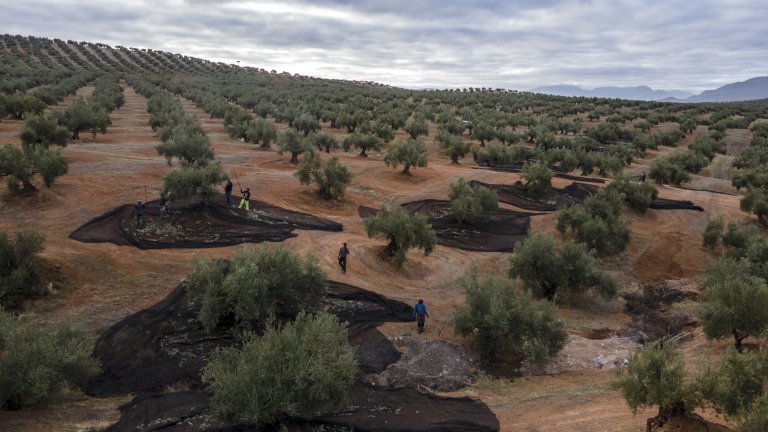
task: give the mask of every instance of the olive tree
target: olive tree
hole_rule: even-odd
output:
[[[565,329],[565,322],[559,318],[552,303],[535,301],[528,290],[517,290],[512,281],[496,277],[480,278],[475,266],[459,281],[465,296],[465,303],[456,310],[454,317],[455,332],[463,336],[472,336],[478,349],[483,356],[492,359],[507,354],[521,353],[530,361],[540,363],[559,352],[564,346],[567,336]]]
[[[178,159],[183,166],[188,166],[205,164],[214,159],[214,153],[207,135],[198,123],[185,122],[178,125],[170,130],[169,136],[160,144],[156,146],[157,153],[165,157],[169,166],[171,166],[173,157]]]
[[[759,223],[764,226],[768,227],[768,189],[761,187],[749,187],[746,193],[740,202],[740,206],[741,210],[747,212],[755,214]]]
[[[762,432],[768,430],[768,392],[764,392],[762,396],[758,398],[751,409],[745,413],[741,420],[740,418],[738,432]]]
[[[39,116],[31,116],[25,122],[20,132],[19,136],[23,145],[28,146],[39,145],[47,148],[53,145],[62,147],[66,146],[69,140],[69,132],[63,127],[59,126],[58,122],[53,117]]]
[[[304,156],[299,164],[295,173],[301,184],[309,184],[313,181],[319,186],[319,194],[326,199],[341,199],[345,191],[352,179],[352,175],[346,167],[339,162],[338,157],[334,157],[324,163],[317,152],[309,150],[304,153]]]
[[[36,175],[41,175],[45,186],[49,188],[56,178],[68,173],[68,164],[59,149],[46,148],[42,146],[24,146],[20,148],[11,144],[6,144],[0,150],[0,177],[8,177],[8,183],[9,191],[14,192],[19,190],[18,184],[21,183],[24,191],[36,191],[31,179]]]
[[[262,327],[275,316],[292,317],[303,311],[310,312],[318,311],[326,294],[326,276],[314,258],[301,259],[283,246],[271,248],[264,246],[253,248],[246,245],[236,253],[230,262],[219,260],[203,260],[196,263],[196,268],[187,281],[188,288],[201,302],[199,317],[207,329],[215,329],[225,316],[233,316],[238,326],[245,329],[254,329]]]
[[[346,326],[334,316],[325,312],[309,315],[302,312],[294,320],[281,327],[269,327],[262,336],[247,335],[242,345],[218,350],[203,371],[203,381],[208,384],[212,393],[211,408],[216,416],[225,420],[253,423],[258,425],[276,422],[283,414],[313,416],[319,411],[339,408],[346,400],[357,370],[353,347],[349,344]]]
[[[476,122],[473,127],[471,133],[472,138],[480,141],[481,146],[484,147],[486,141],[492,140],[496,135],[495,129],[491,125],[486,122]]]
[[[421,135],[425,135],[425,136],[429,134],[429,128],[426,119],[419,117],[414,117],[404,126],[403,130],[410,135],[411,139],[415,140]]]
[[[459,179],[451,183],[450,188],[449,198],[451,202],[451,211],[457,222],[461,223],[468,218],[477,218],[483,220],[489,219],[491,215],[498,207],[498,196],[495,191],[484,186],[479,186],[473,189],[468,182],[461,176]]]
[[[0,376],[0,407],[18,409],[25,405],[48,401],[58,393],[65,384],[82,385],[99,371],[99,362],[92,357],[93,345],[88,336],[82,331],[65,325],[50,329],[43,328],[38,325],[22,325],[17,318],[0,308]]]
[[[348,136],[343,142],[343,148],[345,152],[350,150],[351,146],[361,150],[359,156],[363,157],[367,157],[367,151],[373,150],[378,151],[381,149],[381,143],[379,137],[373,134],[356,132]]]
[[[600,190],[599,192],[587,198],[582,204],[561,210],[557,218],[557,230],[561,233],[586,244],[600,256],[605,256],[618,253],[625,249],[630,239],[630,231],[627,225],[619,218],[622,207],[622,199],[616,190]]]
[[[540,161],[532,163],[526,163],[523,167],[522,172],[522,176],[526,181],[525,188],[534,194],[541,194],[552,188],[551,180],[553,176],[552,170]]]
[[[436,242],[436,236],[432,227],[428,222],[426,216],[419,214],[410,214],[401,206],[390,207],[382,205],[378,213],[365,219],[363,223],[369,238],[384,237],[389,241],[385,249],[386,254],[391,257],[393,264],[397,267],[401,267],[405,261],[407,251],[412,248],[422,248],[425,255],[431,254]]]
[[[437,140],[445,151],[446,155],[451,159],[452,163],[458,164],[460,159],[467,155],[470,151],[471,147],[470,143],[464,141],[461,136],[452,135],[447,133],[442,134],[438,134]]]
[[[718,339],[732,336],[735,341],[734,345],[737,350],[741,350],[743,339],[749,336],[758,336],[768,330],[768,286],[765,280],[751,274],[750,263],[746,260],[737,260],[727,257],[719,259],[710,272],[704,284],[701,314],[704,333],[711,339]]]
[[[258,144],[261,142],[261,147],[267,149],[269,148],[271,143],[277,138],[277,131],[274,125],[270,122],[260,118],[257,118],[249,122],[245,133],[248,141]]]
[[[585,291],[589,289],[606,298],[616,297],[617,292],[617,283],[610,276],[595,269],[595,260],[585,244],[566,241],[559,249],[552,237],[541,233],[533,233],[528,239],[516,245],[514,255],[510,258],[509,277],[519,277],[527,288],[531,290],[537,295],[553,300],[559,295],[566,296]]]
[[[724,220],[722,216],[718,216],[715,218],[709,220],[705,228],[703,235],[703,245],[706,247],[711,249],[716,247],[722,236],[724,229]]]
[[[324,151],[329,154],[332,148],[339,148],[339,143],[334,137],[329,134],[325,133],[315,133],[309,136],[309,140],[312,145],[317,147],[319,151]]]
[[[658,191],[654,185],[650,182],[639,182],[633,181],[626,177],[619,175],[610,183],[607,189],[610,191],[614,190],[623,196],[626,202],[635,210],[641,213],[645,213],[651,204],[658,196]]]
[[[615,369],[615,378],[612,384],[613,388],[620,392],[634,413],[640,408],[658,406],[659,408],[657,416],[648,420],[646,430],[649,432],[662,425],[673,416],[686,414],[693,409],[692,392],[690,386],[686,381],[684,360],[681,352],[672,342],[660,341],[645,347],[642,351],[632,354],[627,365]]]
[[[42,114],[46,107],[46,103],[38,97],[28,94],[16,93],[5,96],[4,101],[4,111],[14,119],[23,119],[26,114],[38,115]]]
[[[82,130],[90,130],[95,137],[96,133],[107,133],[107,126],[111,125],[111,120],[108,112],[102,106],[95,104],[90,104],[83,99],[79,99],[63,111],[59,110],[54,111],[53,115],[61,125],[67,128],[72,134],[72,140],[80,140],[79,134]]]
[[[690,177],[684,168],[667,157],[665,157],[656,159],[651,162],[649,173],[649,177],[659,183],[678,185],[689,181]]]
[[[402,174],[410,175],[410,167],[427,167],[427,151],[423,143],[414,139],[409,139],[404,141],[397,141],[389,146],[386,153],[383,158],[385,165],[395,168],[402,163],[403,166]]]
[[[279,135],[278,141],[279,154],[288,153],[292,154],[291,155],[290,163],[298,163],[298,156],[306,151],[308,147],[305,139],[292,129],[290,129]]]
[[[695,387],[700,397],[719,413],[731,419],[738,419],[747,416],[763,394],[768,394],[768,350],[762,349],[756,352],[739,353],[736,349],[729,348],[715,365],[706,368],[696,377]]]
[[[38,255],[44,249],[45,239],[44,235],[29,229],[16,230],[13,234],[6,231],[0,231],[0,308],[13,309],[19,308],[26,299],[37,297],[42,293],[43,277],[42,263]]]
[[[312,132],[320,130],[320,124],[317,118],[313,115],[309,113],[303,113],[294,119],[292,126],[298,131],[303,133],[305,138]]]
[[[172,201],[189,201],[198,196],[207,201],[215,195],[217,186],[226,179],[220,163],[218,161],[205,165],[184,166],[168,171],[164,177],[162,189],[162,194]]]

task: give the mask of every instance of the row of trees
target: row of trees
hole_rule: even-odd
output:
[[[686,151],[675,154],[654,160],[650,166],[649,177],[659,183],[665,183],[679,185],[690,180],[689,173],[696,174],[709,164],[716,154],[722,154],[726,152],[726,147],[725,143],[722,139],[718,140],[711,137],[697,137]]]
[[[740,204],[742,210],[756,215],[758,222],[764,226],[768,226],[768,122],[757,122],[752,125],[753,138],[749,146],[737,159],[733,165],[740,170],[731,181],[737,189],[746,188],[746,193]]]
[[[159,154],[165,157],[170,167],[175,159],[180,166],[172,169],[165,175],[161,193],[170,200],[184,202],[200,196],[206,201],[216,193],[215,185],[220,184],[226,177],[220,163],[216,159],[209,138],[195,118],[185,112],[179,100],[140,77],[132,76],[128,79],[137,92],[148,98],[149,123],[162,142],[156,148]]]
[[[69,107],[63,110],[55,110],[48,116],[26,112],[27,118],[20,132],[21,147],[6,143],[0,150],[0,177],[8,177],[8,189],[12,192],[36,190],[32,182],[35,175],[40,175],[46,187],[50,187],[56,178],[67,173],[68,165],[61,152],[61,148],[65,147],[70,139],[79,139],[79,132],[89,128],[94,135],[98,132],[105,133],[107,125],[111,124],[109,113],[123,104],[123,94],[115,76],[104,76],[95,81],[93,95],[87,99],[78,99]]]

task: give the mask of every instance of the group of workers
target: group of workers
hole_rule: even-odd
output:
[[[423,299],[419,299],[413,308],[413,315],[417,323],[418,332],[422,333],[424,330],[425,319],[429,317]],[[134,207],[131,216],[136,215],[138,227],[141,229],[145,226],[145,217],[146,205],[139,200]],[[338,264],[345,275],[347,271],[347,258],[350,254],[350,249],[345,241],[340,248],[338,254]],[[245,190],[241,189],[242,197],[238,208],[245,206],[246,211],[250,211],[250,190],[247,186]],[[232,196],[233,184],[229,178],[224,187],[226,204],[232,205]],[[161,193],[160,200],[160,218],[164,219],[168,217],[167,199]]]

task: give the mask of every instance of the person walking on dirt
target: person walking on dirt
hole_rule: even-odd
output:
[[[231,203],[232,196],[233,184],[229,178],[228,177],[224,190],[225,190],[226,204],[232,205],[232,201]]]
[[[423,299],[419,299],[417,303],[413,309],[413,313],[416,319],[418,327],[418,332],[421,333],[424,331],[425,318],[429,317],[426,307],[423,301]]]
[[[347,257],[350,253],[350,251],[348,247],[346,242],[344,242],[338,253],[338,262],[344,274],[346,273],[346,261]]]
[[[242,208],[244,204],[247,211],[249,211],[251,193],[249,188],[246,188],[245,192],[241,190],[242,195],[242,199],[241,200],[238,208]]]
[[[131,214],[132,217],[135,213],[137,217],[137,223],[139,228],[143,228],[144,226],[144,221],[145,205],[140,201],[138,201],[133,210]]]

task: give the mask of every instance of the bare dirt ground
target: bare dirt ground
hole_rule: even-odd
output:
[[[164,298],[191,269],[194,258],[231,257],[237,246],[197,250],[172,249],[140,251],[130,246],[79,243],[67,237],[76,227],[112,208],[139,200],[156,199],[167,165],[154,148],[159,142],[147,124],[146,99],[126,86],[126,104],[112,114],[110,132],[70,144],[65,150],[71,170],[50,189],[42,189],[37,195],[0,201],[0,229],[33,228],[46,233],[48,243],[42,256],[65,276],[51,293],[28,308],[44,323],[71,322],[97,335],[113,323]],[[359,206],[377,207],[382,203],[401,203],[425,199],[446,199],[449,183],[459,177],[495,184],[513,183],[520,178],[517,174],[475,169],[470,157],[457,166],[439,153],[431,137],[422,138],[430,151],[430,166],[413,170],[412,177],[384,165],[377,153],[366,159],[354,153],[333,153],[351,170],[355,178],[343,200],[327,202],[319,198],[312,187],[299,185],[288,157],[228,138],[222,122],[185,101],[183,106],[200,120],[225,168],[253,191],[253,198],[278,206],[329,218],[345,225],[342,233],[303,231],[283,244],[301,255],[314,254],[330,278],[364,288],[410,303],[423,297],[431,310],[424,337],[470,348],[469,344],[452,333],[451,318],[454,308],[463,302],[463,295],[456,281],[474,261],[485,274],[506,274],[509,254],[468,252],[438,245],[428,258],[412,250],[404,267],[398,271],[379,257],[385,241],[367,238],[357,210]],[[608,387],[612,375],[608,369],[578,368],[548,375],[495,379],[487,378],[449,395],[470,395],[484,400],[496,413],[504,431],[641,431],[652,410],[633,415],[619,396]],[[628,290],[643,282],[685,278],[693,283],[715,258],[701,246],[701,234],[708,219],[720,213],[730,220],[748,219],[739,209],[739,196],[661,187],[658,197],[692,201],[706,211],[649,211],[645,216],[626,211],[634,235],[627,251],[603,264]],[[51,403],[14,412],[0,411],[0,430],[27,431],[75,431],[104,427],[117,419],[117,408],[127,397],[98,399],[70,390]],[[621,329],[628,321],[620,300],[609,302],[579,297],[559,308],[573,337]],[[691,364],[718,354],[728,344],[706,342],[698,329],[684,347]],[[390,337],[410,337],[416,333],[415,324],[387,323],[380,329]],[[15,143],[21,121],[0,121],[0,140]],[[351,248],[347,274],[340,273],[335,254],[343,241]],[[532,230],[554,231],[554,214],[533,217]],[[581,354],[591,359],[605,352],[603,345],[585,343]],[[555,187],[566,187],[571,181],[553,179]],[[627,171],[645,169],[645,161],[639,161]]]

